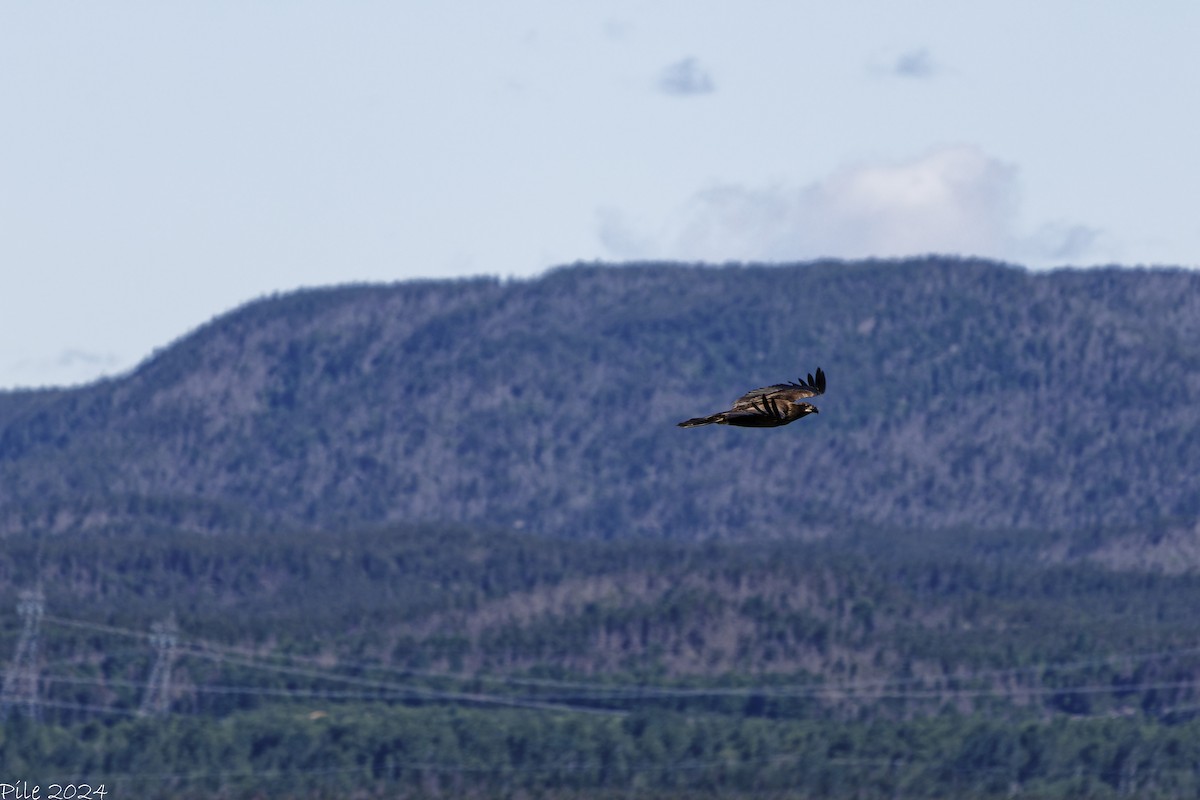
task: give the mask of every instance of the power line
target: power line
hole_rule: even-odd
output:
[[[879,699],[949,699],[979,697],[1002,697],[1007,698],[1038,695],[1076,695],[1168,690],[1200,687],[1196,680],[1147,682],[1123,685],[1097,684],[1068,687],[996,687],[965,689],[921,689],[880,694]],[[422,687],[395,685],[372,692],[343,690],[297,689],[218,684],[191,684],[181,690],[196,693],[276,697],[301,700],[321,699],[354,700],[449,699],[475,698],[479,696],[460,693],[440,692]],[[142,688],[142,682],[112,678],[61,676],[42,676],[42,685],[67,684],[106,687]],[[585,695],[564,695],[547,698],[503,698],[523,706],[536,701],[551,699],[562,702],[608,699]],[[1185,710],[1190,707],[1181,707],[1173,710]],[[584,710],[573,706],[571,710]]]
[[[361,698],[437,700],[574,712],[615,713],[610,709],[589,708],[571,704],[657,699],[739,697],[838,699],[949,699],[992,696],[1005,697],[1110,693],[1196,687],[1192,681],[1073,687],[1020,686],[1010,687],[964,687],[960,685],[985,680],[1014,680],[1026,675],[1058,673],[1117,663],[1143,663],[1177,657],[1200,655],[1200,646],[1163,651],[1116,654],[1068,662],[1050,662],[931,678],[914,677],[796,685],[776,684],[734,687],[676,687],[648,684],[618,684],[500,676],[466,676],[455,673],[415,670],[372,662],[339,661],[339,666],[369,671],[420,676],[433,679],[517,687],[559,688],[565,692],[534,697],[517,697],[478,692],[448,691],[385,680],[351,676],[329,670],[269,663],[273,660],[304,664],[317,663],[315,658],[279,653],[261,653],[202,640],[172,639],[171,656],[193,656],[246,668],[364,687],[376,693],[360,693]],[[156,634],[92,622],[55,617],[45,617],[53,624],[154,641]],[[147,689],[147,698],[164,696],[163,691]],[[216,691],[232,693],[240,687],[227,687]],[[163,650],[155,666],[156,673],[163,656]],[[257,691],[246,686],[247,695]]]
[[[571,681],[505,676],[465,675],[454,673],[411,669],[370,662],[338,660],[338,666],[369,671],[409,675],[460,682],[573,689],[589,693],[589,697],[612,699],[653,697],[681,697],[723,696],[742,697],[752,696],[799,697],[827,694],[843,695],[915,685],[922,690],[929,690],[928,684],[967,683],[984,679],[1014,679],[1026,675],[1069,671],[1122,662],[1146,662],[1191,655],[1200,655],[1200,646],[1166,651],[1118,654],[1068,662],[1047,662],[1011,668],[986,670],[929,678],[917,677],[873,679],[835,683],[771,684],[734,687],[676,687],[648,684],[629,684]],[[252,658],[269,658],[304,663],[316,663],[318,659],[286,654],[272,653]]]
[[[603,683],[503,676],[467,676],[456,673],[413,669],[372,662],[338,660],[339,666],[359,669],[465,682],[498,683],[508,685],[549,686],[599,692],[612,696],[623,693],[633,696],[644,696],[649,693],[687,697],[701,695],[802,695],[820,692],[880,689],[916,684],[974,681],[989,678],[1015,678],[1028,674],[1075,670],[1121,662],[1142,662],[1200,654],[1200,646],[1161,651],[1115,654],[1067,662],[1041,662],[1018,667],[985,670],[931,678],[916,677],[871,679],[830,684],[772,684],[738,687],[715,687],[695,688],[640,684]],[[260,653],[248,648],[228,646],[204,640],[180,640],[179,646],[190,649],[193,655],[226,654],[256,662],[270,659],[311,664],[320,664],[320,658],[281,653]],[[152,637],[143,631],[46,615],[48,623],[143,639]],[[323,670],[326,675],[337,675]]]
[[[416,699],[447,700],[487,705],[496,705],[562,712],[566,711],[599,714],[622,714],[626,712],[557,703],[550,703],[538,700],[470,692],[448,691],[362,678],[306,668],[266,664],[237,656],[203,651],[184,651],[181,655],[205,658],[254,669],[355,685],[403,693]]]
[[[141,630],[136,630],[82,620],[77,620],[51,615],[44,615],[43,619],[48,624],[81,629],[140,639],[148,639],[151,634]]]

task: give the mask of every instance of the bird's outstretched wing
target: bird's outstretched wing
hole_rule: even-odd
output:
[[[795,382],[783,383],[751,390],[734,402],[731,410],[748,411],[761,406],[765,398],[794,402],[825,393],[826,376],[821,368],[817,368],[815,376],[811,373],[806,378],[800,378]]]

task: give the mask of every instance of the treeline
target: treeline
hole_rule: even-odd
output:
[[[894,797],[1179,798],[1200,793],[1200,721],[1164,727],[1136,719],[983,720],[950,713],[908,721],[782,720],[648,713],[619,716],[567,715],[533,711],[389,707],[371,706],[281,708],[236,714],[217,721],[201,717],[92,722],[67,727],[34,724],[14,715],[0,729],[0,760],[9,775],[45,787],[52,783],[103,785],[108,797],[179,798],[487,797],[512,796],[552,798],[683,797],[890,798]]]

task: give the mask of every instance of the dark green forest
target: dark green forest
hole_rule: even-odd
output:
[[[46,603],[40,638],[41,690],[36,722],[20,703],[10,709],[0,743],[5,773],[39,781],[102,780],[115,796],[396,796],[699,796],[890,797],[894,796],[1175,797],[1200,791],[1200,648],[1194,635],[1200,576],[1114,570],[1088,562],[1031,565],[1023,541],[965,532],[862,531],[817,542],[568,541],[493,530],[404,526],[333,533],[293,532],[249,537],[188,533],[10,539],[0,561],[5,586],[39,574]],[[176,624],[169,703],[147,710],[156,622]],[[20,634],[16,616],[6,615],[0,640],[12,644]]]
[[[987,262],[934,258],[906,261],[759,266],[575,265],[530,281],[471,280],[340,287],[265,298],[223,316],[158,352],[129,375],[79,388],[0,393],[0,662],[5,668],[0,783],[103,785],[108,797],[792,797],[1193,797],[1200,793],[1200,478],[1200,276],[1179,270],[1105,269],[1035,273]],[[676,429],[676,421],[721,409],[747,388],[794,378],[822,366],[830,378],[818,414],[780,430]],[[22,689],[20,667],[33,668],[37,691]]]

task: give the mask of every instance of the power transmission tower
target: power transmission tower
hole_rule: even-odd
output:
[[[139,716],[161,716],[166,714],[170,705],[170,681],[172,665],[178,638],[178,628],[173,616],[166,620],[152,625],[150,640],[156,650],[156,659],[149,678],[145,695],[139,710]]]
[[[29,719],[40,721],[41,711],[38,699],[38,640],[40,623],[45,607],[45,600],[40,586],[32,590],[19,592],[17,610],[22,620],[22,629],[14,657],[6,672],[0,702],[0,717],[6,717],[13,706],[23,706]]]

